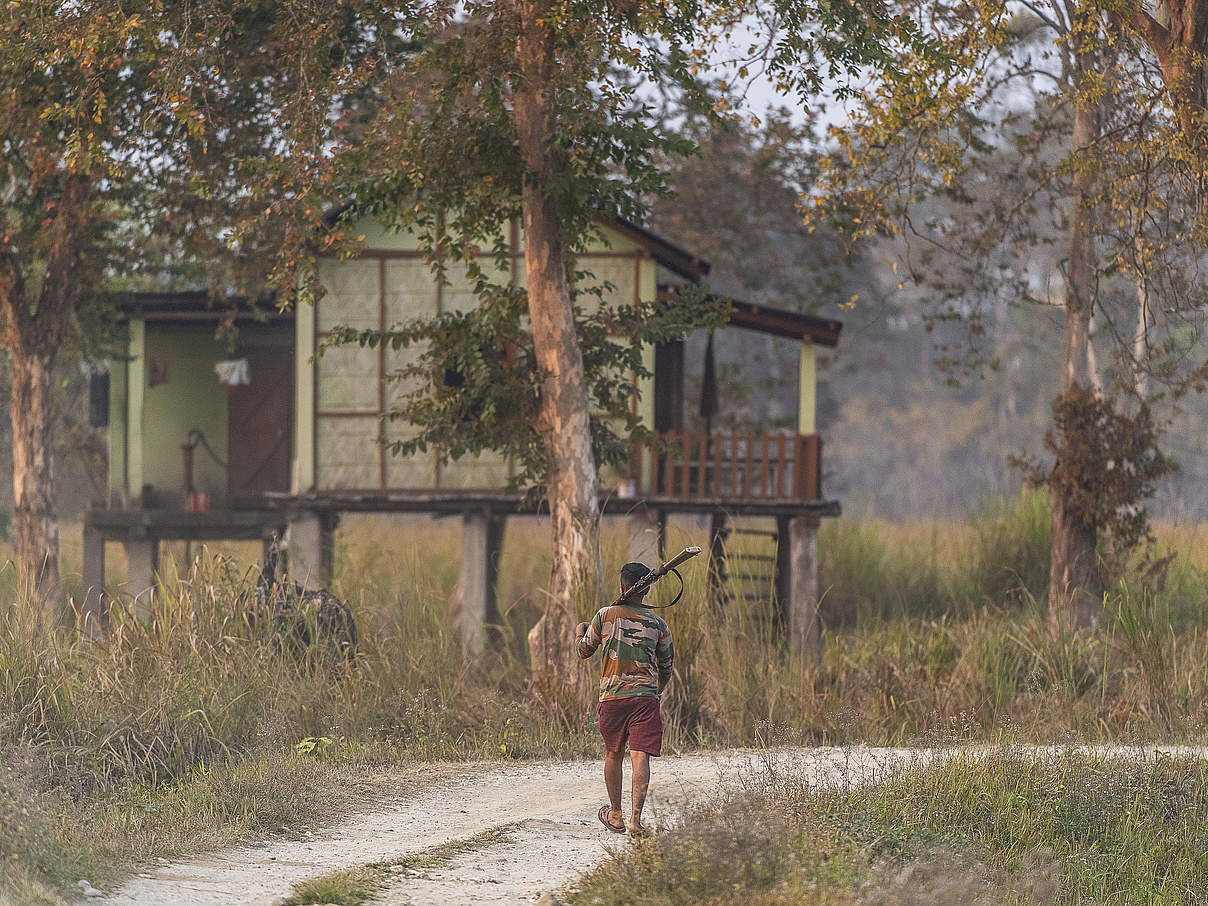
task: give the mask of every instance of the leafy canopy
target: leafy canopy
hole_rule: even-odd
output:
[[[276,35],[279,56],[292,68],[315,74],[290,107],[297,115],[282,125],[284,152],[265,159],[250,192],[267,203],[240,226],[239,240],[253,242],[264,229],[290,222],[272,279],[285,290],[318,291],[315,252],[355,255],[361,238],[351,226],[364,215],[417,236],[438,279],[466,273],[480,302],[475,309],[407,323],[386,331],[337,331],[331,341],[416,347],[421,356],[398,376],[413,389],[391,417],[408,419],[420,432],[396,447],[402,452],[431,449],[450,458],[490,449],[506,452],[522,467],[518,480],[540,480],[544,462],[535,419],[540,382],[525,321],[524,291],[511,284],[508,241],[512,225],[520,220],[525,186],[537,185],[554,206],[567,256],[567,274],[576,273],[575,256],[598,236],[601,216],[644,221],[651,200],[670,193],[664,161],[694,152],[693,143],[664,128],[650,101],[660,92],[674,94],[683,108],[711,118],[729,115],[710,88],[711,66],[723,56],[742,78],[759,66],[785,91],[810,96],[824,81],[887,64],[890,45],[934,55],[935,49],[912,20],[891,15],[883,0],[745,3],[572,0],[537,4],[551,40],[548,80],[536,88],[547,108],[546,149],[553,165],[539,175],[526,166],[517,131],[518,108],[535,88],[522,83],[520,36],[529,2],[381,3],[354,0],[323,6],[288,0],[279,5],[299,27]],[[619,464],[633,441],[648,441],[633,413],[634,376],[642,376],[641,345],[725,322],[725,307],[697,293],[660,303],[611,304],[589,274],[576,277],[575,320],[592,402],[600,416],[591,423],[598,462]],[[323,216],[335,204],[347,204],[334,223]],[[318,247],[302,240],[320,234]]]

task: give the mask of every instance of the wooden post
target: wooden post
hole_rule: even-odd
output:
[[[129,366],[115,358],[110,368],[109,424],[107,429],[108,449],[108,505],[113,508],[123,508],[129,505],[127,478],[128,423],[130,416],[128,401]]]
[[[334,515],[302,511],[288,522],[286,550],[289,576],[308,589],[323,588],[330,585],[334,566],[334,534],[339,518]]]
[[[334,576],[335,538],[335,532],[338,527],[339,521],[339,514],[325,513],[320,516],[320,568],[319,577],[323,587],[330,587]]]
[[[639,504],[627,515],[628,531],[627,562],[641,562],[652,568],[656,564],[661,555],[665,522],[661,519],[659,511],[644,504]],[[611,588],[606,576],[606,587]]]
[[[727,555],[727,544],[731,529],[730,516],[723,511],[716,511],[711,514],[710,537],[710,559],[708,575],[711,600],[715,609],[720,612],[729,601],[731,596],[729,582]]]
[[[822,438],[817,435],[802,435],[797,438],[796,487],[794,496],[802,500],[815,500],[821,498],[821,460]]]
[[[770,480],[769,479],[769,436],[765,434],[761,435],[762,449],[760,491],[760,496],[766,498],[772,496]]]
[[[797,658],[806,658],[815,663],[820,662],[822,653],[817,566],[817,519],[807,516],[797,516],[788,520],[788,545],[781,538],[780,545],[788,548],[788,575],[787,619],[790,653]]]
[[[743,484],[743,496],[749,498],[752,496],[752,486],[753,452],[754,436],[750,435],[745,435],[745,466]]]
[[[728,495],[734,497],[739,496],[738,472],[737,468],[738,460],[738,454],[737,435],[732,431],[729,438],[729,449],[730,461],[729,484]]]
[[[288,554],[286,542],[288,526],[280,525],[273,528],[261,538],[262,550],[262,568],[268,568],[272,572],[273,580],[284,580],[288,567]]]
[[[333,305],[331,300],[317,301],[303,282],[302,297],[292,308],[294,319],[295,354],[294,371],[294,427],[291,490],[295,495],[312,490],[316,483],[316,420],[314,416],[316,405],[316,363],[313,359],[316,345],[316,330],[317,306],[321,304]]]
[[[105,540],[100,530],[90,523],[86,517],[83,534],[83,566],[82,571],[83,597],[80,615],[81,622],[80,629],[85,636],[95,636],[102,632],[107,622],[107,610],[104,595],[105,555]]]
[[[475,653],[481,652],[487,643],[497,639],[498,614],[496,588],[505,524],[505,518],[486,511],[471,511],[463,514],[462,548],[462,561],[458,586],[451,604],[451,621],[467,651]]]
[[[776,469],[776,495],[781,498],[785,497],[787,492],[786,474],[786,465],[788,458],[787,452],[786,435],[782,433],[778,436],[778,455]]]
[[[271,567],[276,565],[276,559],[279,555],[281,546],[280,539],[274,535],[269,535],[261,539],[262,549],[262,567]]]
[[[777,634],[784,636],[788,623],[789,602],[791,594],[791,554],[789,542],[789,530],[790,516],[776,516],[776,547],[774,571],[774,600],[773,625]]]
[[[134,614],[141,619],[150,618],[159,565],[158,560],[158,538],[148,538],[129,539],[123,542],[127,557],[128,566],[127,575],[127,590],[134,602]]]
[[[680,448],[679,478],[678,491],[675,496],[684,497],[690,496],[690,476],[692,441],[694,437],[686,432],[679,432],[678,437]]]
[[[816,352],[813,343],[808,340],[803,340],[800,347],[799,359],[798,416],[798,435],[808,435],[816,433]]]
[[[147,379],[146,335],[145,321],[141,319],[131,319],[129,326],[129,341],[127,369],[127,417],[125,424],[127,435],[125,443],[126,467],[125,487],[126,499],[136,506],[143,489],[144,475],[144,449],[143,420]]]

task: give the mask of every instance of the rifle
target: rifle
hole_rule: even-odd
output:
[[[646,576],[636,582],[609,606],[617,606],[640,594],[669,573],[673,573],[680,582],[680,589],[673,601],[665,605],[640,605],[653,609],[665,609],[674,606],[680,599],[684,591],[684,584],[683,579],[676,567],[700,553],[702,549],[699,545],[686,548],[663,564],[649,571]]]

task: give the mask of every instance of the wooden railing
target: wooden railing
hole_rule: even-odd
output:
[[[821,498],[821,439],[820,435],[712,433],[666,432],[658,436],[669,448],[665,453],[642,447],[634,455],[632,476],[638,492],[644,496],[689,499],[817,500]]]

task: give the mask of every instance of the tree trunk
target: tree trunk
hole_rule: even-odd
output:
[[[1152,15],[1140,3],[1126,10],[1110,4],[1103,5],[1108,15],[1138,36],[1151,48],[1158,60],[1171,105],[1179,123],[1182,141],[1192,150],[1202,152],[1208,144],[1208,59],[1204,50],[1208,47],[1208,0],[1159,0]]]
[[[1051,493],[1051,555],[1048,624],[1050,635],[1056,639],[1065,633],[1096,626],[1101,608],[1103,589],[1097,559],[1097,532],[1076,514],[1067,511],[1066,502],[1060,494]]]
[[[1074,170],[1072,189],[1062,368],[1062,394],[1077,385],[1089,384],[1089,339],[1095,292],[1095,275],[1092,221],[1094,176],[1086,157],[1098,134],[1099,114],[1097,106],[1086,99],[1085,75],[1090,71],[1091,63],[1083,56],[1078,61],[1077,97],[1073,133]],[[1048,624],[1051,635],[1093,626],[1097,619],[1103,591],[1097,558],[1097,530],[1071,511],[1058,483],[1051,485],[1051,546]],[[1060,451],[1053,469],[1058,472],[1064,467]]]
[[[1134,390],[1139,400],[1144,401],[1148,393],[1148,383],[1146,367],[1148,343],[1149,291],[1144,250],[1144,239],[1139,233],[1135,239],[1137,263],[1136,285],[1137,305],[1137,318],[1133,344],[1133,362]]]
[[[522,201],[528,304],[537,364],[542,374],[539,415],[547,460],[546,488],[551,518],[553,557],[550,583],[544,613],[528,635],[533,683],[543,693],[581,689],[585,677],[573,644],[573,628],[583,604],[596,601],[599,584],[597,533],[599,522],[596,466],[591,445],[589,402],[583,362],[577,338],[565,265],[562,223],[547,190],[560,165],[548,148],[553,134],[552,85],[555,76],[551,9],[546,2],[519,2],[516,7],[521,20],[518,53],[521,80],[515,96],[513,115],[526,172]]]
[[[1094,341],[1096,333],[1096,327],[1093,314],[1088,327],[1087,346],[1087,368],[1089,384],[1093,387],[1097,395],[1103,396],[1105,388],[1104,382],[1098,364]]]
[[[53,502],[53,451],[50,435],[50,412],[51,378],[54,350],[28,350],[20,343],[10,348],[11,383],[10,414],[12,426],[14,525],[18,564],[22,581],[35,599],[52,608],[59,582],[58,558],[59,540]]]
[[[1205,53],[1208,46],[1208,2],[1204,0],[1182,0],[1177,3],[1159,5],[1165,8],[1166,28],[1165,40],[1154,40],[1151,44],[1159,59],[1163,77],[1185,140],[1192,149],[1203,150],[1208,139],[1205,120],[1208,101],[1208,65],[1205,61]]]
[[[12,430],[14,528],[20,579],[35,604],[41,604],[53,618],[59,584],[59,542],[53,495],[54,464],[50,430],[51,382],[53,365],[69,318],[81,294],[81,255],[90,226],[91,176],[75,173],[66,177],[52,217],[45,225],[45,274],[36,302],[27,296],[27,286],[19,263],[11,253],[0,254],[0,314],[4,322],[3,344],[9,354],[11,371],[10,414]]]

